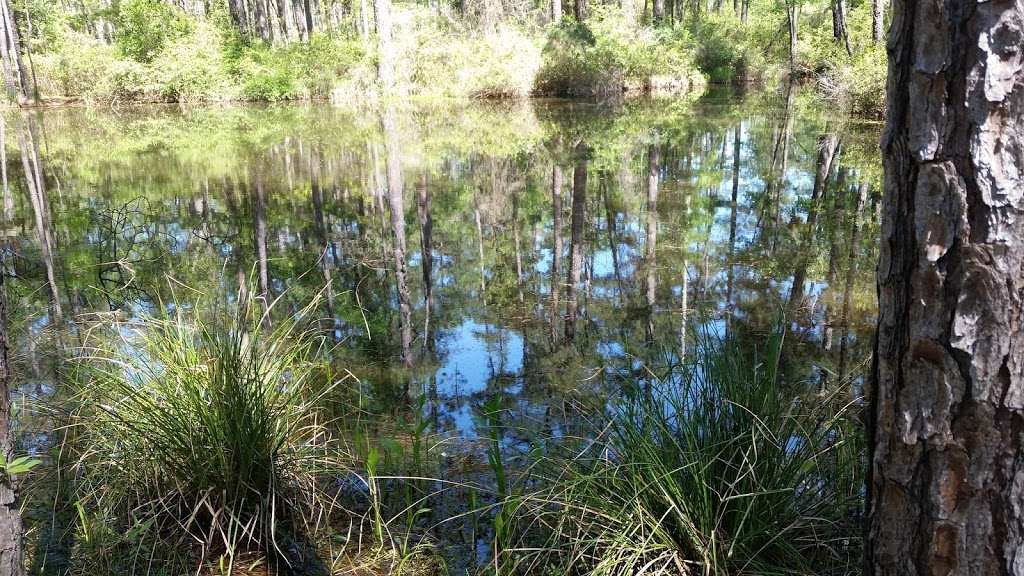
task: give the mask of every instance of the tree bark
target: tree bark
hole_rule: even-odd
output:
[[[390,224],[393,237],[393,257],[398,298],[402,363],[410,367],[412,362],[411,355],[412,330],[411,323],[411,306],[407,278],[407,266],[406,262],[407,242],[405,229],[404,190],[401,169],[401,151],[393,111],[387,108],[382,117],[382,128],[384,135],[387,190],[387,196],[390,213]]]
[[[819,139],[815,175],[804,233],[798,255],[798,260],[787,306],[787,313],[791,319],[797,316],[804,299],[804,285],[806,281],[806,274],[811,262],[813,253],[813,240],[816,234],[818,216],[824,189],[833,164],[838,143],[837,137],[832,133]]]
[[[657,203],[659,188],[659,151],[657,146],[652,144],[648,150],[647,183],[647,211],[645,227],[645,248],[646,288],[645,315],[646,319],[645,340],[645,346],[649,351],[653,348],[655,332],[654,317],[654,309],[656,304],[657,282],[656,248],[657,244],[658,220]]]
[[[733,167],[730,203],[730,218],[728,251],[726,304],[727,310],[727,326],[731,325],[734,308],[733,300],[735,277],[735,264],[734,266],[737,233],[738,199],[740,176],[742,137],[742,123],[737,125],[734,136],[733,149]]]
[[[576,160],[573,175],[572,192],[571,237],[569,279],[566,297],[565,339],[571,342],[575,338],[578,309],[578,288],[580,284],[583,260],[583,251],[586,198],[586,191],[588,172],[587,147],[582,142],[576,146],[575,154]]]
[[[5,75],[7,72],[6,68],[10,66],[10,78],[5,77],[8,91],[18,98],[21,102],[25,102],[32,98],[37,98],[36,90],[29,74],[22,61],[20,49],[20,39],[16,20],[12,9],[9,0],[0,0],[0,19],[3,25],[3,37],[0,41],[0,46],[4,53]],[[11,83],[16,80],[17,86]]]
[[[793,0],[789,0],[786,7],[788,36],[789,38],[789,53],[790,75],[794,76],[796,72],[796,57],[798,46],[798,6]]]
[[[18,132],[18,140],[28,195],[32,206],[43,263],[50,295],[50,303],[51,321],[56,324],[63,323],[63,312],[55,269],[55,256],[56,248],[52,230],[53,230],[52,218],[39,149],[35,139],[34,119],[28,115],[21,119]]]
[[[0,574],[7,576],[21,576],[25,574],[23,558],[23,530],[16,484],[8,475],[4,474],[0,476]],[[8,352],[5,275],[0,272],[0,453],[9,461],[12,457],[14,449],[14,440],[11,427],[10,373],[8,359]],[[0,252],[0,271],[5,271],[4,256]]]
[[[872,447],[866,572],[870,575],[1003,575],[1024,573],[1024,347],[1024,183],[1020,169],[1024,160],[1024,0],[1006,0],[971,3],[894,0],[890,43],[887,126],[882,138],[885,190],[878,272],[879,316],[868,428]]]
[[[551,0],[550,5],[550,14],[551,22],[556,24],[561,21],[563,9],[561,0]]]
[[[552,204],[553,218],[552,231],[553,237],[551,275],[551,316],[550,335],[552,345],[557,342],[557,325],[561,314],[560,297],[561,277],[561,265],[563,246],[561,231],[562,227],[562,203],[561,190],[563,177],[561,168],[556,163],[552,169]]]
[[[586,17],[587,13],[587,0],[574,0],[573,4],[574,14],[575,18],[578,23],[583,23]]]
[[[872,40],[874,44],[880,44],[883,38],[884,14],[886,0],[872,0],[871,4],[872,10]]]
[[[833,0],[832,4],[833,24],[833,34],[836,42],[842,43],[848,55],[852,57],[852,50],[849,38],[846,13],[847,13],[846,4],[845,0]]]
[[[655,25],[659,25],[663,23],[665,16],[665,0],[652,0],[652,20]]]
[[[431,315],[433,308],[433,290],[432,271],[433,267],[432,242],[432,202],[427,173],[424,169],[421,175],[420,183],[417,189],[417,214],[420,231],[421,251],[421,273],[424,295],[424,348],[429,351],[434,351],[434,344],[431,329]]]

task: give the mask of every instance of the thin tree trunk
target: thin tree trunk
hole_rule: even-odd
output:
[[[730,205],[730,220],[728,254],[727,271],[727,293],[726,297],[727,315],[727,326],[731,325],[734,308],[733,302],[735,269],[734,265],[737,229],[738,195],[741,158],[742,132],[742,123],[735,128],[733,148],[733,169]]]
[[[659,151],[657,145],[651,144],[648,149],[647,184],[647,207],[645,237],[646,299],[645,315],[646,319],[645,344],[649,351],[653,347],[655,334],[654,315],[654,309],[656,304],[657,280],[657,270],[656,257],[658,218],[657,203],[659,188]]]
[[[432,271],[433,267],[432,242],[432,202],[428,182],[427,172],[423,171],[417,191],[417,213],[420,230],[421,252],[421,273],[423,285],[424,301],[424,346],[427,351],[434,351],[434,344],[431,329],[431,314],[433,310],[433,292]]]
[[[30,117],[23,117],[19,125],[18,140],[27,189],[32,207],[50,296],[50,309],[53,323],[60,325],[63,321],[63,313],[54,265],[56,248],[52,232],[52,219],[39,150],[35,138],[33,126],[34,120]]]
[[[1024,161],[1024,3],[1020,1],[952,3],[894,0],[889,65],[887,125],[882,142],[885,190],[878,275],[879,314],[868,427],[872,467],[868,493],[867,575],[1018,575],[1024,572],[1024,347],[1024,203],[1020,168]]]
[[[787,308],[787,312],[791,318],[796,318],[804,298],[804,288],[807,270],[812,260],[813,252],[813,240],[816,234],[817,222],[823,191],[830,173],[838,144],[838,140],[834,134],[829,134],[819,139],[815,175],[803,238],[797,257],[797,263]]]
[[[852,49],[850,43],[847,25],[846,10],[846,5],[845,0],[832,0],[833,30],[834,41],[842,43],[848,55],[852,57]]]
[[[852,294],[858,268],[863,226],[863,213],[870,187],[867,182],[862,182],[859,187],[859,191],[855,211],[852,218],[853,228],[849,245],[847,274],[845,278],[842,309],[840,317],[840,345],[838,371],[837,371],[840,382],[845,379],[847,371],[849,340],[849,319],[852,302]]]
[[[886,0],[872,0],[871,4],[872,8],[872,39],[874,44],[879,44],[883,41],[884,13]]]
[[[549,15],[552,23],[558,23],[562,17],[562,13],[563,9],[561,0],[550,0],[550,13]]]
[[[405,218],[403,193],[404,189],[401,170],[401,152],[393,111],[387,108],[382,117],[382,129],[384,136],[387,189],[387,195],[390,212],[390,222],[393,239],[393,256],[398,297],[402,361],[404,365],[411,366],[412,361],[411,354],[412,333],[411,320],[411,307],[407,279]]]
[[[551,321],[550,328],[552,345],[557,341],[557,325],[561,315],[560,297],[561,277],[561,264],[563,247],[561,231],[562,227],[562,201],[561,192],[563,175],[561,169],[556,163],[552,169],[552,180],[553,238],[550,293],[551,291]]]
[[[786,8],[788,33],[789,39],[789,53],[790,77],[795,76],[796,72],[796,58],[798,46],[798,5],[792,0],[788,0]]]
[[[565,339],[571,342],[575,339],[578,308],[578,290],[581,278],[583,259],[583,252],[587,178],[588,174],[587,158],[588,150],[582,142],[575,149],[576,160],[573,174],[572,193],[571,238],[569,280],[567,290],[567,304],[565,324]]]
[[[585,20],[587,13],[587,0],[574,0],[573,3],[574,15],[577,22],[581,23]]]

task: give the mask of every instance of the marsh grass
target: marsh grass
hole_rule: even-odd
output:
[[[329,431],[328,418],[320,403],[338,384],[320,360],[320,339],[302,330],[294,318],[276,319],[272,329],[261,306],[244,306],[236,315],[207,322],[199,313],[180,312],[121,327],[118,340],[87,356],[80,364],[78,378],[82,408],[75,416],[79,500],[85,508],[102,512],[119,531],[145,523],[163,537],[177,535],[180,545],[200,549],[203,558],[228,557],[228,567],[238,551],[259,550],[289,563],[306,554],[310,540],[338,510],[327,481],[345,469],[347,460],[342,447]]]
[[[782,335],[776,334],[761,343],[705,337],[695,363],[679,379],[648,390],[633,389],[591,413],[593,436],[581,440],[573,450],[545,457],[537,464],[537,477],[545,487],[524,500],[516,512],[519,548],[508,551],[504,560],[518,573],[560,573],[605,575],[652,574],[836,574],[856,571],[859,543],[861,442],[859,430],[845,392],[801,394],[787,386],[779,369]]]

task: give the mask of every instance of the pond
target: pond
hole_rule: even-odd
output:
[[[699,98],[631,101],[616,105],[567,101],[406,103],[369,107],[320,104],[243,107],[62,108],[7,116],[3,211],[12,355],[20,389],[33,398],[60,395],[59,358],[83,342],[90,327],[177,307],[216,306],[256,293],[295,313],[316,299],[317,323],[332,342],[336,365],[352,373],[364,412],[385,422],[421,405],[439,455],[454,468],[481,455],[479,406],[496,397],[503,408],[505,450],[526,450],[534,434],[567,434],[576,406],[637,381],[665,380],[686,363],[703,334],[733,330],[764,331],[781,321],[787,328],[787,364],[812,388],[831,378],[856,378],[870,354],[875,305],[873,279],[881,173],[876,150],[880,127],[838,117],[799,91],[739,93],[715,89]]]

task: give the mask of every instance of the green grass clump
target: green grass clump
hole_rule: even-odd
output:
[[[317,340],[301,332],[294,321],[283,321],[272,330],[265,327],[266,317],[245,312],[228,321],[205,323],[196,316],[182,312],[171,317],[149,318],[122,331],[123,341],[89,358],[81,373],[83,407],[73,422],[77,434],[79,490],[83,518],[102,517],[120,533],[139,525],[151,526],[155,535],[189,545],[200,544],[204,555],[225,554],[231,558],[238,550],[256,550],[287,559],[291,548],[321,528],[315,524],[329,516],[331,505],[319,482],[344,468],[341,451],[327,429],[321,401],[332,387],[330,376],[316,367]],[[325,375],[326,385],[312,380]]]
[[[540,462],[549,488],[526,500],[518,515],[523,547],[508,556],[523,573],[581,573],[624,576],[638,573],[763,574],[834,574],[857,568],[861,495],[859,432],[848,407],[836,398],[819,396],[803,401],[786,387],[779,368],[780,335],[758,350],[744,342],[706,342],[681,381],[629,392],[593,414],[593,437],[570,456]],[[537,534],[547,534],[547,539],[537,546]]]

